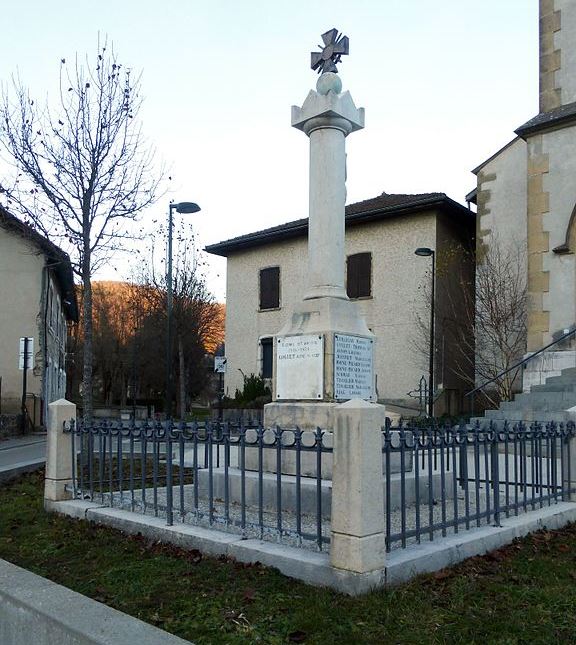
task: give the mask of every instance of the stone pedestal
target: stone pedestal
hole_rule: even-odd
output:
[[[571,488],[576,490],[576,437],[569,437],[566,443],[565,450],[565,458],[569,463],[569,468],[563,469],[563,480],[562,484],[566,492],[564,497],[564,501],[576,502],[576,492],[570,492]]]
[[[71,498],[71,494],[66,490],[66,486],[72,483],[73,472],[72,449],[72,435],[63,433],[63,424],[76,418],[76,405],[64,399],[48,404],[47,446],[46,457],[45,491],[44,496],[45,500],[54,501],[59,501]]]
[[[357,400],[352,400],[339,406],[334,439],[334,461],[332,487],[331,541],[330,562],[333,567],[359,573],[383,570],[385,562],[384,494],[382,481],[381,450],[382,441],[381,428],[384,418],[383,406]]]

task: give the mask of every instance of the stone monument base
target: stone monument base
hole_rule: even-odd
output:
[[[297,401],[293,402],[275,402],[264,405],[263,427],[270,428],[276,426],[282,428],[293,429],[297,427],[303,430],[310,430],[314,431],[318,428],[327,431],[333,431],[335,424],[335,410],[339,404],[335,402],[306,402]],[[385,409],[382,405],[382,424],[385,418]]]
[[[323,438],[323,445],[332,448],[336,409],[340,404],[334,402],[318,403],[298,402],[268,403],[264,408],[264,427],[269,428],[277,426],[283,429],[293,429],[298,428],[304,431],[301,444],[306,447],[313,447],[315,442],[314,433],[318,427],[325,431]],[[304,477],[317,477],[317,456],[315,451],[302,450],[300,456],[300,474]],[[296,475],[296,451],[283,448],[281,456],[281,474]],[[262,470],[267,473],[277,473],[277,457],[274,450],[264,449],[262,460]],[[259,453],[257,448],[247,447],[245,453],[245,465],[248,470],[259,471]],[[321,478],[327,480],[332,480],[333,457],[331,453],[322,453],[321,458]],[[400,472],[400,453],[392,455],[390,471],[394,473]],[[377,404],[372,404],[379,411],[381,427],[385,425],[385,406]],[[405,454],[405,471],[412,470],[411,454]],[[383,457],[383,472],[385,472],[384,455]]]

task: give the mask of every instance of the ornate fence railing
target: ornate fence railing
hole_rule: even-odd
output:
[[[178,424],[148,423],[124,425],[119,422],[99,421],[89,425],[81,423],[65,423],[65,432],[72,434],[73,497],[87,499],[109,506],[165,518],[169,526],[176,521],[210,527],[257,538],[322,549],[330,542],[331,484],[333,463],[332,432],[322,430],[308,431],[214,422]],[[499,525],[502,518],[528,512],[569,498],[574,492],[569,442],[576,436],[575,423],[518,424],[501,427],[447,427],[385,426],[382,431],[383,509],[387,550],[487,525]]]
[[[575,423],[558,423],[506,424],[499,428],[492,424],[470,428],[465,426],[419,428],[408,425],[395,429],[387,426],[384,433],[384,448],[385,471],[390,472],[390,462],[395,455],[400,461],[399,474],[385,475],[386,546],[388,551],[395,545],[406,547],[409,541],[420,543],[422,539],[433,540],[436,536],[491,524],[499,526],[502,518],[526,512],[566,499],[576,490],[571,486],[572,476],[568,441],[576,435]],[[405,467],[411,460],[412,469]]]
[[[114,507],[166,517],[168,526],[176,520],[237,532],[245,536],[283,540],[299,545],[312,542],[321,550],[329,539],[323,502],[327,497],[327,488],[322,476],[326,457],[332,453],[331,443],[320,428],[315,432],[214,422],[169,424],[161,423],[123,424],[119,422],[100,421],[89,425],[80,422],[67,424],[64,431],[72,433],[73,473],[73,495]]]

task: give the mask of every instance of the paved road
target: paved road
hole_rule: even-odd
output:
[[[39,434],[35,434],[0,441],[0,481],[16,474],[28,471],[45,461],[46,449],[46,440],[45,435]]]

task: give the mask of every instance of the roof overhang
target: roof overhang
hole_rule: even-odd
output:
[[[384,219],[402,217],[420,213],[441,211],[453,217],[457,217],[472,224],[475,220],[476,214],[472,211],[451,199],[443,193],[433,193],[426,197],[414,196],[415,199],[388,206],[370,208],[369,204],[378,200],[368,200],[346,206],[346,212],[345,223],[347,228]],[[282,225],[248,234],[206,246],[205,251],[212,254],[226,257],[232,253],[270,243],[280,242],[290,239],[306,236],[308,232],[308,219],[300,219]],[[363,204],[367,205],[364,209]]]
[[[550,111],[539,114],[522,125],[515,131],[521,138],[525,139],[531,135],[547,131],[555,130],[576,125],[576,102],[572,102]]]

